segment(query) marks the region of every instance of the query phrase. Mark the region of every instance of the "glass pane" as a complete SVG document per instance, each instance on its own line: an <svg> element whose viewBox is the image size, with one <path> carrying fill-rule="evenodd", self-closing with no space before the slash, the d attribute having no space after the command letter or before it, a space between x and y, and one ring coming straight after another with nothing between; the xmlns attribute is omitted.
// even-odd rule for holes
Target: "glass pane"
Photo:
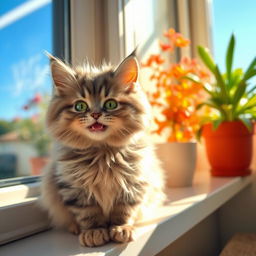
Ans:
<svg viewBox="0 0 256 256"><path fill-rule="evenodd" d="M0 175L0 179L25 176L39 175L41 171L40 167L34 167L34 161L38 161L41 166L45 164L50 145L49 139L46 135L44 127L44 117L46 106L51 90L51 80L49 74L49 62L43 51L52 52L52 4L50 0L18 0L6 1L0 0L0 73Z"/></svg>

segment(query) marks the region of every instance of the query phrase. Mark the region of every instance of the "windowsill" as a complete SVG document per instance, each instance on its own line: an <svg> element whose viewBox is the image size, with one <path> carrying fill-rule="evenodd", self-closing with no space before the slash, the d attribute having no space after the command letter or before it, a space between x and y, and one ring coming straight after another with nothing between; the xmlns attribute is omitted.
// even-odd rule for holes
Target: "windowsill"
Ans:
<svg viewBox="0 0 256 256"><path fill-rule="evenodd" d="M0 245L5 243L11 241L30 235L43 230L49 229L49 221L46 213L41 210L38 205L38 197L40 193L40 182L33 182L33 183L4 187L0 188L0 218L1 222L0 227Z"/></svg>
<svg viewBox="0 0 256 256"><path fill-rule="evenodd" d="M29 202L37 200L39 194L40 186L40 182L32 182L34 183L18 185L0 188L0 208L5 207L11 207L14 205L18 204L22 204L26 202Z"/></svg>
<svg viewBox="0 0 256 256"><path fill-rule="evenodd" d="M169 204L161 209L156 214L156 221L151 221L150 225L139 227L135 241L128 244L110 244L96 248L86 248L79 246L77 237L64 231L56 230L52 230L40 233L24 239L2 246L1 250L1 254L8 256L18 255L21 256L33 255L42 256L47 254L52 256L59 255L64 256L73 255L92 255L96 256L103 255L136 255L152 255L159 252L216 210L240 191L252 182L252 176L242 178L238 177L234 178L211 178L208 173L197 172L193 187L169 189L168 193L170 200Z"/></svg>

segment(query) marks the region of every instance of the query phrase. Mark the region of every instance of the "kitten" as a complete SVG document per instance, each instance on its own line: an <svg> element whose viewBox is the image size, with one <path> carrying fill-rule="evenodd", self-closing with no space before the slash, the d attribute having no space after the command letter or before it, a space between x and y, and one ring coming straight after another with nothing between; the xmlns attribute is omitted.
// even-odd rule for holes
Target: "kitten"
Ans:
<svg viewBox="0 0 256 256"><path fill-rule="evenodd" d="M158 162L146 136L146 131L150 122L149 104L144 93L138 83L139 67L136 58L133 53L125 59L115 70L104 66L99 69L89 67L77 67L73 69L54 57L50 55L52 76L54 83L54 93L48 109L46 122L49 132L55 141L56 152L52 156L52 160L43 178L42 187L42 204L47 210L55 225L67 227L71 232L78 234L81 245L90 247L103 245L111 240L117 242L130 242L133 238L133 224L146 213L146 209L161 204L164 198L163 187L163 175Z"/></svg>

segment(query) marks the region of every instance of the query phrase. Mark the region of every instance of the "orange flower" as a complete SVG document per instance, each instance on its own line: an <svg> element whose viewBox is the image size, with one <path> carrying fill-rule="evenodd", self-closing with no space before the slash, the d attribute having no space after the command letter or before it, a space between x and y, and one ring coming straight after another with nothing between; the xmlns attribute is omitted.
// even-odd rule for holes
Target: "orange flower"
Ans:
<svg viewBox="0 0 256 256"><path fill-rule="evenodd" d="M180 64L174 64L171 68L171 72L172 72L174 77L177 78L179 78L187 75L188 71L189 70L187 70Z"/></svg>
<svg viewBox="0 0 256 256"><path fill-rule="evenodd" d="M168 31L164 32L164 34L163 35L168 38L170 39L173 38L176 32L175 31L173 28L170 28Z"/></svg>
<svg viewBox="0 0 256 256"><path fill-rule="evenodd" d="M152 97L155 99L159 98L160 96L161 95L159 89L158 91L152 94Z"/></svg>
<svg viewBox="0 0 256 256"><path fill-rule="evenodd" d="M167 141L170 142L176 142L177 140L177 139L174 133L173 133L168 137Z"/></svg>
<svg viewBox="0 0 256 256"><path fill-rule="evenodd" d="M172 120L174 115L174 112L169 108L165 109L162 111L162 113L166 118L168 120Z"/></svg>
<svg viewBox="0 0 256 256"><path fill-rule="evenodd" d="M185 47L189 45L190 43L190 41L189 40L184 38L181 34L176 34L175 45L178 47Z"/></svg>
<svg viewBox="0 0 256 256"><path fill-rule="evenodd" d="M148 59L146 63L142 64L142 67L150 67L155 63L159 65L163 64L164 63L164 59L159 55L151 55Z"/></svg>
<svg viewBox="0 0 256 256"><path fill-rule="evenodd" d="M150 100L150 104L154 106L161 107L164 105L160 103L159 102L154 100Z"/></svg>
<svg viewBox="0 0 256 256"><path fill-rule="evenodd" d="M158 125L158 129L155 131L159 136L165 128L168 127L168 122L166 121L160 121L157 119L155 119L155 123Z"/></svg>
<svg viewBox="0 0 256 256"><path fill-rule="evenodd" d="M149 93L150 104L158 109L157 113L163 117L163 121L159 121L159 116L154 120L158 128L154 132L160 135L167 128L166 132L168 132L167 141L188 141L194 138L196 132L199 128L199 118L195 108L202 100L202 84L197 83L187 79L186 76L189 74L193 74L203 79L209 79L209 75L199 64L196 59L192 59L187 57L183 58L171 65L161 65L164 63L168 63L169 58L166 58L166 52L173 54L176 48L185 47L189 45L190 41L171 28L163 34L167 39L166 43L161 41L159 42L160 54L151 54L143 66L151 69L150 79L157 89Z"/></svg>
<svg viewBox="0 0 256 256"><path fill-rule="evenodd" d="M173 51L174 46L179 47L185 47L189 45L190 44L190 40L186 39L182 34L178 33L172 28L166 32L165 31L164 36L168 38L170 42L169 49L170 47ZM166 43L164 48L167 48L167 44Z"/></svg>
<svg viewBox="0 0 256 256"><path fill-rule="evenodd" d="M173 47L169 44L162 43L160 40L159 45L162 51L167 51L168 50L172 51L173 49Z"/></svg>

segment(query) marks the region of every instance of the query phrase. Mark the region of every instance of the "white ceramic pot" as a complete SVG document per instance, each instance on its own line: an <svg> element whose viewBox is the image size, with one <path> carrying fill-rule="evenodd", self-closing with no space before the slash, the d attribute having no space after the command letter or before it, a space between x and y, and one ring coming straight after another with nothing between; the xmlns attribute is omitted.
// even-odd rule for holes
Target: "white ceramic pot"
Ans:
<svg viewBox="0 0 256 256"><path fill-rule="evenodd" d="M190 142L184 143L175 142L171 143L157 144L156 147L156 152L161 162L163 167L166 172L166 182L168 187L178 187L191 186L193 179L195 170L196 162L196 142Z"/></svg>

